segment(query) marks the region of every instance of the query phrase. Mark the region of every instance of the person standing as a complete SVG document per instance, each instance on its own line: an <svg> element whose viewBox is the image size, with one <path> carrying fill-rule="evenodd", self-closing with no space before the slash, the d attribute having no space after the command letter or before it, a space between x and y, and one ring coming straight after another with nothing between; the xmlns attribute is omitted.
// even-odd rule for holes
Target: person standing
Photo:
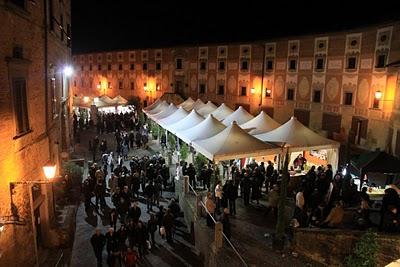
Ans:
<svg viewBox="0 0 400 267"><path fill-rule="evenodd" d="M217 212L221 211L220 210L222 197L223 191L221 184L221 181L218 180L216 183L215 190L216 207Z"/></svg>
<svg viewBox="0 0 400 267"><path fill-rule="evenodd" d="M229 210L231 215L236 215L236 202L235 204L236 199L238 196L238 190L237 186L233 183L233 180L229 180L228 182L227 189L227 197L229 205Z"/></svg>
<svg viewBox="0 0 400 267"><path fill-rule="evenodd" d="M163 225L165 229L166 237L168 243L173 243L172 234L174 226L174 217L172 214L170 209L167 209L166 213L163 218Z"/></svg>
<svg viewBox="0 0 400 267"><path fill-rule="evenodd" d="M147 226L149 233L151 237L152 246L154 246L156 242L155 241L155 233L157 229L158 222L154 214L152 214L151 213L150 218L147 223Z"/></svg>
<svg viewBox="0 0 400 267"><path fill-rule="evenodd" d="M192 163L190 163L188 168L187 169L187 174L189 177L189 181L193 188L193 190L196 190L196 181L195 177L196 171Z"/></svg>
<svg viewBox="0 0 400 267"><path fill-rule="evenodd" d="M212 195L210 191L209 193L208 191L207 196L205 203L207 214L207 226L212 227L213 225L213 220L211 216L214 216L214 211L215 213L216 206L213 200L212 199Z"/></svg>
<svg viewBox="0 0 400 267"><path fill-rule="evenodd" d="M101 233L100 229L96 229L95 234L91 237L90 241L94 251L97 261L97 266L100 267L102 266L102 252L106 243L106 237Z"/></svg>

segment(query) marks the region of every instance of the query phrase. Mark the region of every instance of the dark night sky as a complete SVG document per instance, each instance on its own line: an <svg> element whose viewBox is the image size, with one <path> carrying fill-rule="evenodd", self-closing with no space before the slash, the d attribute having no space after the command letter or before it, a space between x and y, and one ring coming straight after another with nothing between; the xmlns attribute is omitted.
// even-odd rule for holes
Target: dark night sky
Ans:
<svg viewBox="0 0 400 267"><path fill-rule="evenodd" d="M274 37L341 30L372 24L400 19L398 9L394 6L395 1L377 1L374 7L369 0L359 3L351 0L345 1L314 1L298 0L293 2L282 0L266 0L254 1L232 0L228 2L215 1L201 1L187 0L183 2L171 1L135 0L72 0L72 11L73 53L150 47L164 47L168 46L204 43L217 43L231 41L259 40Z"/></svg>

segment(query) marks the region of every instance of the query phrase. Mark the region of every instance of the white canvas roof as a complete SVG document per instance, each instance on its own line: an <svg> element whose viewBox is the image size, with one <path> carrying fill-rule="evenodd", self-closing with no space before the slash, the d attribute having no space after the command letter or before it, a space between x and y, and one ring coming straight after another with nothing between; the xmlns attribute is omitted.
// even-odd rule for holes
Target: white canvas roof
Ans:
<svg viewBox="0 0 400 267"><path fill-rule="evenodd" d="M162 111L168 108L169 106L169 105L164 99L161 104L160 104L156 107L153 109L146 112L146 114L150 116L161 112Z"/></svg>
<svg viewBox="0 0 400 267"><path fill-rule="evenodd" d="M187 110L190 110L193 105L195 101L190 97L177 106L182 107Z"/></svg>
<svg viewBox="0 0 400 267"><path fill-rule="evenodd" d="M231 124L234 121L236 121L238 125L245 123L255 117L253 116L249 113L241 106L239 106L236 111L235 111L225 118L222 122L223 124L227 126Z"/></svg>
<svg viewBox="0 0 400 267"><path fill-rule="evenodd" d="M149 111L155 108L162 103L161 99L160 98L158 99L152 104L151 105L144 108L143 109L144 113L145 112Z"/></svg>
<svg viewBox="0 0 400 267"><path fill-rule="evenodd" d="M150 116L151 118L152 119L157 122L161 119L165 118L169 116L174 113L177 109L177 107L173 104L171 103L169 106L169 107L158 113Z"/></svg>
<svg viewBox="0 0 400 267"><path fill-rule="evenodd" d="M163 127L167 126L165 125L170 125L175 123L181 120L186 117L189 113L183 107L179 107L174 113L169 116L162 119L157 122Z"/></svg>
<svg viewBox="0 0 400 267"><path fill-rule="evenodd" d="M210 114L203 120L203 121L194 127L186 130L177 132L177 136L187 143L191 143L193 140L210 138L211 137L217 134L227 127L226 126L216 119Z"/></svg>
<svg viewBox="0 0 400 267"><path fill-rule="evenodd" d="M280 124L274 120L263 111L261 111L257 116L245 123L240 125L241 128L246 130L246 129L250 130L249 133L250 134L254 135L263 133L268 132L280 126Z"/></svg>
<svg viewBox="0 0 400 267"><path fill-rule="evenodd" d="M175 134L179 131L182 131L193 127L200 123L205 119L194 110L192 110L185 118L171 125L165 127L166 129Z"/></svg>
<svg viewBox="0 0 400 267"><path fill-rule="evenodd" d="M280 153L281 148L271 144L267 144L250 135L238 126L234 121L232 124L216 135L207 139L196 140L192 142L192 146L200 153L207 157L207 158L216 162L223 160L242 158L249 157L261 156Z"/></svg>
<svg viewBox="0 0 400 267"><path fill-rule="evenodd" d="M211 113L217 120L221 121L223 120L232 113L233 113L233 110L231 109L223 103L218 107L218 108Z"/></svg>
<svg viewBox="0 0 400 267"><path fill-rule="evenodd" d="M204 117L205 117L217 109L217 106L215 105L210 101L209 100L206 104L198 109L197 112Z"/></svg>
<svg viewBox="0 0 400 267"><path fill-rule="evenodd" d="M277 128L269 132L257 135L255 137L265 142L269 142L278 143L284 144L289 147L289 151L294 152L294 151L313 150L317 150L331 148L337 148L341 145L338 142L328 139L316 133L299 122L295 117L291 117L289 121Z"/></svg>
<svg viewBox="0 0 400 267"><path fill-rule="evenodd" d="M128 102L128 100L127 100L120 95L117 96L112 99L114 104L119 105L126 105Z"/></svg>

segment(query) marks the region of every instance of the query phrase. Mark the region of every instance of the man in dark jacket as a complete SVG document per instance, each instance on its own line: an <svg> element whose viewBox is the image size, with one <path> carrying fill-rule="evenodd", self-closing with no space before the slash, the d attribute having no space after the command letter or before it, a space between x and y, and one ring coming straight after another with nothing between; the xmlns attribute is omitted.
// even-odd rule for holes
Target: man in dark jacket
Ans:
<svg viewBox="0 0 400 267"><path fill-rule="evenodd" d="M195 191L196 189L196 182L195 178L196 172L194 167L192 163L190 163L188 168L187 169L187 174L189 177L189 181L192 186Z"/></svg>
<svg viewBox="0 0 400 267"><path fill-rule="evenodd" d="M236 206L235 202L238 195L238 189L236 185L234 185L233 180L229 180L226 189L227 190L226 194L229 205L229 208L230 214L235 215L236 215Z"/></svg>
<svg viewBox="0 0 400 267"><path fill-rule="evenodd" d="M133 201L131 206L128 212L128 218L132 219L136 224L138 222L141 215L141 210L139 206L138 205L137 201Z"/></svg>
<svg viewBox="0 0 400 267"><path fill-rule="evenodd" d="M172 233L174 225L174 217L171 212L170 209L167 209L167 211L163 218L163 223L162 223L165 228L167 242L170 243L172 243L173 242L172 237Z"/></svg>
<svg viewBox="0 0 400 267"><path fill-rule="evenodd" d="M94 251L97 261L97 266L100 267L102 266L102 252L104 247L106 243L106 237L101 233L100 229L96 229L96 230L95 234L91 237L90 241Z"/></svg>

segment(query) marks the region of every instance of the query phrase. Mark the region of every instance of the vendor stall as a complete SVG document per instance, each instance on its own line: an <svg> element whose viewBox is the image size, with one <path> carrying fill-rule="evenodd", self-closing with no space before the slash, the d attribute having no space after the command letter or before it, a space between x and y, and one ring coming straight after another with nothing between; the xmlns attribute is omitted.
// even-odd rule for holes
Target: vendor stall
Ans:
<svg viewBox="0 0 400 267"><path fill-rule="evenodd" d="M243 124L239 124L242 129L249 130L249 134L255 135L268 132L279 127L280 125L279 123L274 120L263 111L261 111L257 116Z"/></svg>
<svg viewBox="0 0 400 267"><path fill-rule="evenodd" d="M219 121L214 118L213 115L209 114L203 121L192 128L183 131L177 132L177 136L183 140L185 142L189 144L194 140L202 139L206 139L211 137L217 134L226 128L226 126Z"/></svg>

